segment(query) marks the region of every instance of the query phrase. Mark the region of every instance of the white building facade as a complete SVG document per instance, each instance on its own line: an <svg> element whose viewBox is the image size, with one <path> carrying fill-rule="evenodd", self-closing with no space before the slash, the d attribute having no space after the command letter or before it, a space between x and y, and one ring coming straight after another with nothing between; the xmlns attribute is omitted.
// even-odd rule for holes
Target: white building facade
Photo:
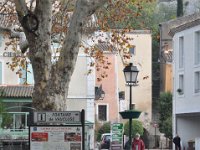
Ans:
<svg viewBox="0 0 200 150"><path fill-rule="evenodd" d="M200 150L199 144L200 132L199 128L200 126L200 106L199 108L200 102L200 13L191 15L179 18L177 20L173 20L169 22L170 28L170 33L173 38L173 55L174 53L173 60L173 133L174 137L177 133L181 137L183 149L189 149L188 142L196 143L192 147L196 146L195 149Z"/></svg>

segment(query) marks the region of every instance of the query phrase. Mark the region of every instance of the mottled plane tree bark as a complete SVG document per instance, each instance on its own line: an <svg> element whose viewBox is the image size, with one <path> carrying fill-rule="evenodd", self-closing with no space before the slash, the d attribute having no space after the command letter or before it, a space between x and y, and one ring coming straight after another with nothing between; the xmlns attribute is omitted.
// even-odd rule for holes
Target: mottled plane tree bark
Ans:
<svg viewBox="0 0 200 150"><path fill-rule="evenodd" d="M1 28L10 32L12 37L20 39L19 45L20 43L21 52L27 55L33 67L34 80L33 105L37 110L66 110L66 101L70 80L74 70L77 57L79 52L83 29L86 25L89 17L95 13L98 18L97 25L98 23L98 29L108 33L110 29L120 28L116 33L113 29L112 31L111 42L116 43L123 47L125 51L129 46L127 37L123 36L126 31L129 31L130 27L129 22L128 24L130 14L131 14L137 17L140 12L131 12L130 5L135 5L140 8L139 2L130 0L118 0L114 1L110 0L39 0L31 0L27 2L26 0L5 0L5 4L0 8L0 12L10 14L17 13L19 26L14 25L12 28L1 27ZM58 57L56 61L52 61L52 52L51 47L52 41L59 41L61 45ZM87 47L85 51L92 57L95 56L102 58L97 55L102 55L102 52L94 53L94 47L89 50ZM95 32L91 27L89 32ZM121 38L117 37L121 32L122 34ZM127 53L122 57L129 57ZM15 7L15 11L11 9Z"/></svg>
<svg viewBox="0 0 200 150"><path fill-rule="evenodd" d="M83 24L84 19L91 15L101 6L107 1L105 0L93 0L89 1L85 0L77 0L76 7L71 18L70 24L64 40L63 46L61 50L59 60L54 64L51 60L52 55L51 52L51 38L52 16L52 4L51 0L37 0L34 12L29 13L28 8L24 0L16 0L14 1L19 20L24 30L29 46L29 58L31 62L33 68L34 78L35 83L33 95L33 104L37 109L42 110L66 110L66 102L67 92L69 87L69 83L73 72L79 50L79 44L81 40L81 31ZM24 17L25 15L31 15L25 18ZM30 30L36 26L37 26L34 30ZM29 20L34 20L32 22ZM24 20L27 18L28 20Z"/></svg>

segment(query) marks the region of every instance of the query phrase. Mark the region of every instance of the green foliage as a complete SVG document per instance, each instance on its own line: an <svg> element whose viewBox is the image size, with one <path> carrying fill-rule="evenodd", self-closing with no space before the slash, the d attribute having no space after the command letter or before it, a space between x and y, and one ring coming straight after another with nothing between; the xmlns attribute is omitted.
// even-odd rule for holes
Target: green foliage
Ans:
<svg viewBox="0 0 200 150"><path fill-rule="evenodd" d="M168 117L167 119L163 121L164 127L163 125L161 130L164 131L166 137L169 137L167 138L172 139L172 117Z"/></svg>
<svg viewBox="0 0 200 150"><path fill-rule="evenodd" d="M165 133L165 136L169 138L171 138L172 132L172 118L171 120L172 116L172 94L169 92L164 92L160 94L159 107L160 118L159 119L159 128L160 132Z"/></svg>
<svg viewBox="0 0 200 150"><path fill-rule="evenodd" d="M1 125L2 128L7 127L7 128L10 127L11 123L12 125L12 118L11 114L7 113L3 113L2 115L2 119L3 121Z"/></svg>
<svg viewBox="0 0 200 150"><path fill-rule="evenodd" d="M105 123L98 129L97 134L97 141L100 141L101 137L102 134L105 133L110 133L110 126L111 126L110 122L106 122L108 123Z"/></svg>
<svg viewBox="0 0 200 150"><path fill-rule="evenodd" d="M137 120L132 120L132 134L131 132L132 137L135 136L136 133L140 133L138 134L143 135L144 131L143 127L142 122L141 122ZM124 130L124 134L128 136L129 136L129 121L125 123Z"/></svg>
<svg viewBox="0 0 200 150"><path fill-rule="evenodd" d="M153 65L153 80L159 78L159 64L156 62L158 62L159 54L160 38L159 34L159 24L166 21L176 18L176 6L174 5L168 5L161 3L157 3L157 1L156 0L149 2L140 2L141 9L137 9L139 8L134 5L130 7L140 14L138 16L134 16L130 14L129 20L130 24L131 27L138 30L139 29L146 29L151 30L152 34L152 61L154 62Z"/></svg>
<svg viewBox="0 0 200 150"><path fill-rule="evenodd" d="M4 126L9 127L12 122L12 116L8 113L6 112L5 108L6 108L2 101L0 99L0 117L2 117L2 122L0 126L2 127L0 128L2 128L6 127Z"/></svg>

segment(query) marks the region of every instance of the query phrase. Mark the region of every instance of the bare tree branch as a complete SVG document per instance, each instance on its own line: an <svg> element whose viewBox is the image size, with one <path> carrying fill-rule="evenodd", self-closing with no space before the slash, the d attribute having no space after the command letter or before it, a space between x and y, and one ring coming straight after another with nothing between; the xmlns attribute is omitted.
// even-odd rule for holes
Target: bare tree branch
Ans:
<svg viewBox="0 0 200 150"><path fill-rule="evenodd" d="M16 6L16 10L20 19L19 21L21 21L23 17L27 14L28 14L28 10L27 6L25 2L25 0L14 0L15 6Z"/></svg>
<svg viewBox="0 0 200 150"><path fill-rule="evenodd" d="M4 32L8 32L9 33L11 38L18 38L19 40L19 45L22 53L25 53L27 50L29 45L28 44L28 40L27 42L26 37L24 33L20 28L18 25L14 25L11 27L0 27L0 31Z"/></svg>
<svg viewBox="0 0 200 150"><path fill-rule="evenodd" d="M62 71L65 75L68 69L68 76L63 76L64 79L62 80L70 80L70 78L66 79L67 77L71 77L71 75L73 72L75 65L75 64L79 50L79 44L81 40L81 37L83 25L84 20L89 16L95 13L96 10L106 2L108 1L106 0L93 0L88 2L87 0L78 0L76 4L76 7L73 13L70 23L69 29L63 45L58 63L59 64L58 69Z"/></svg>
<svg viewBox="0 0 200 150"><path fill-rule="evenodd" d="M89 1L88 4L89 8L88 9L88 15L92 15L95 11L105 4L108 0L91 0L93 1ZM83 0L86 1L88 0Z"/></svg>

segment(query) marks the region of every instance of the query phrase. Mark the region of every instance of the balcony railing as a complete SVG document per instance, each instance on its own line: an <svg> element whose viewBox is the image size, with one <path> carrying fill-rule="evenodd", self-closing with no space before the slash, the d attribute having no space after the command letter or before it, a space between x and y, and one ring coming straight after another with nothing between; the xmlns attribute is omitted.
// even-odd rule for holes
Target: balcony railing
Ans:
<svg viewBox="0 0 200 150"><path fill-rule="evenodd" d="M27 129L0 129L0 140L28 140L28 138L29 130Z"/></svg>

